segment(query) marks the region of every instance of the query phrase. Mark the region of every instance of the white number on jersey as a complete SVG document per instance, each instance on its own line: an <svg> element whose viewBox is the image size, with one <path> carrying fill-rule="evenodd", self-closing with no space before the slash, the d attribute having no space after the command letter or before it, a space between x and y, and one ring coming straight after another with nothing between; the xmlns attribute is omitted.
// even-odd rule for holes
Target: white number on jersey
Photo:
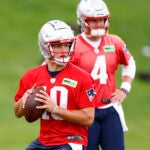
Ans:
<svg viewBox="0 0 150 150"><path fill-rule="evenodd" d="M91 75L95 81L96 80L99 79L100 80L100 84L106 84L107 82L108 75L106 71L106 61L105 56L98 56L96 60L95 64L91 73Z"/></svg>
<svg viewBox="0 0 150 150"><path fill-rule="evenodd" d="M57 94L59 91L60 95L60 107L65 108L67 108L68 98L68 90L64 87L58 86L56 86L52 88L50 92L50 96L57 105ZM47 111L45 111L42 116L42 119L48 120L51 118L49 117L51 116L47 115ZM53 114L52 117L57 120L62 120L62 118L58 117L58 116Z"/></svg>

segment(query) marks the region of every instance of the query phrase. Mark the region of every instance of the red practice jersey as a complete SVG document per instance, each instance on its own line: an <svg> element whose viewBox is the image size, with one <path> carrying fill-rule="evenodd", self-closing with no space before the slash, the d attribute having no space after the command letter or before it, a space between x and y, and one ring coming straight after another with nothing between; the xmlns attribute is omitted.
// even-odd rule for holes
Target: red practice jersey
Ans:
<svg viewBox="0 0 150 150"><path fill-rule="evenodd" d="M129 65L128 64L128 60L130 59L131 55L129 51L128 51L124 42L117 36L108 34L102 38L101 39L100 45L96 48L92 47L90 44L85 41L81 35L78 35L76 38L75 52L72 58L72 62L78 66L89 72L94 80L95 84L95 89L97 93L96 108L100 107L105 105L107 104L102 103L101 100L102 98L111 99L111 95L113 91L114 92L116 88L115 73L117 69L119 64Z"/></svg>
<svg viewBox="0 0 150 150"><path fill-rule="evenodd" d="M93 81L90 75L85 71L75 65L71 63L69 63L65 69L58 73L55 77L51 77L51 76L48 71L47 66L48 65L43 65L29 70L23 75L20 81L19 87L14 98L15 101L18 101L28 89L29 89L36 83L37 86L44 86L46 89L46 91L55 102L58 106L65 108L69 110L78 110L84 108L90 107L94 107L95 104L94 97ZM57 116L52 114L45 111L43 115L40 120L40 133L38 139L41 143L47 146L64 144L72 142L73 143L77 143L81 144L85 146L87 145L87 127L71 123L62 119ZM67 137L73 135L77 135L81 137L83 138L81 139L75 140L71 140L67 139Z"/></svg>

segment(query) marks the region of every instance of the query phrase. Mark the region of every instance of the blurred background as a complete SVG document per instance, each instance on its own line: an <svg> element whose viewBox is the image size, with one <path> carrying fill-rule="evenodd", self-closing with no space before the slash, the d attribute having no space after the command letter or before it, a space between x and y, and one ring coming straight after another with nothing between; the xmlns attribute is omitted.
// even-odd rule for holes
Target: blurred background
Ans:
<svg viewBox="0 0 150 150"><path fill-rule="evenodd" d="M37 39L37 35L41 26L49 20L56 19L62 20L71 25L77 35L78 29L76 19L76 7L79 1L79 0L26 0L1 0L0 5L0 150L24 150L28 144L38 136L39 128L39 121L32 123L27 123L24 118L19 119L14 116L13 109L13 98L18 86L19 80L23 73L28 69L35 66L40 65L43 60L38 48ZM125 133L125 140L126 150L149 150L150 144L149 140L150 134L150 56L150 17L149 19L150 4L150 0L105 0L110 11L111 16L109 32L119 35L127 44L128 48L135 58L137 67L137 71L135 79L133 83L131 92L128 96L123 105L126 119L129 131ZM117 85L119 88L121 79L120 72L120 67L117 73Z"/></svg>

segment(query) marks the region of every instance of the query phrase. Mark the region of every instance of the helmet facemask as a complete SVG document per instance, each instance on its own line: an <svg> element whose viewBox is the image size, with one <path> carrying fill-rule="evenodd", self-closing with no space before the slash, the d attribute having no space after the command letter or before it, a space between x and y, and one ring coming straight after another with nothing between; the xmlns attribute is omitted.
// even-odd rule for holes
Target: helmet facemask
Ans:
<svg viewBox="0 0 150 150"><path fill-rule="evenodd" d="M52 61L60 65L65 65L69 62L74 50L74 48L75 40L73 39L69 39L71 40L64 40L63 42L61 41L55 42L57 41L53 42L47 42L43 44L48 46L45 46L48 48L46 49L42 49L45 50L45 52L48 52L50 57L48 58ZM62 45L67 45L69 46L69 50L65 50L65 47L63 51L56 51L54 47L60 47ZM57 56L58 55L60 56Z"/></svg>
<svg viewBox="0 0 150 150"><path fill-rule="evenodd" d="M46 23L41 29L38 36L38 41L41 53L43 55L45 59L49 59L54 62L60 65L64 65L68 63L70 60L70 58L74 50L74 44L75 42L74 33L69 26L65 23L59 20L54 20ZM62 45L66 45L67 44L68 51L64 50L63 52L61 51L59 52L55 51L53 47L58 46L58 47Z"/></svg>
<svg viewBox="0 0 150 150"><path fill-rule="evenodd" d="M94 18L90 17L92 18L87 18L85 21L85 18L82 22L83 26L82 24L82 32L84 31L87 36L90 37L101 37L105 35L108 31L109 23L109 17L100 17ZM105 22L101 25L97 25L92 27L88 24L88 20L93 20L98 21L102 20Z"/></svg>
<svg viewBox="0 0 150 150"><path fill-rule="evenodd" d="M103 36L108 32L109 24L109 18L110 16L109 11L104 1L102 0L94 0L94 3L93 0L81 0L77 7L77 16L78 20L77 22L78 24L81 28L81 32L85 32L86 35L90 37L99 37ZM104 25L102 26L96 26L91 28L87 22L89 20L93 20L97 21L104 20Z"/></svg>

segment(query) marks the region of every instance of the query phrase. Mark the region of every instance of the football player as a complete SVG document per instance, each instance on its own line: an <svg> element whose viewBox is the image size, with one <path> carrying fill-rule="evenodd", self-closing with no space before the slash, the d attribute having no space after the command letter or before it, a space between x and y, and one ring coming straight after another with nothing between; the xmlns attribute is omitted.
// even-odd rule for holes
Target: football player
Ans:
<svg viewBox="0 0 150 150"><path fill-rule="evenodd" d="M116 35L108 33L110 22L110 14L108 9L104 1L100 0L81 0L77 7L77 15L78 23L81 29L81 33L76 38L76 42L75 53L72 58L72 62L83 69L90 73L95 83L95 87L97 94L96 106L95 113L95 119L93 125L89 128L88 143L87 150L98 150L100 145L102 150L124 150L124 136L123 131L128 130L125 121L123 110L121 105L127 96L131 89L131 84L134 78L136 69L135 61L133 57L127 48L126 44L121 38ZM123 66L122 67L122 83L120 83L120 88L116 88L116 79L115 75L119 65Z"/></svg>
<svg viewBox="0 0 150 150"><path fill-rule="evenodd" d="M88 73L70 62L70 58L71 58L74 51L75 38L72 29L65 22L58 20L53 20L44 24L40 30L38 36L38 41L41 53L48 61L47 63L29 70L21 77L19 86L14 98L14 112L17 117L21 117L24 116L23 106L26 101L26 97L31 93L34 86L43 86L45 89L45 91L40 91L35 100L42 102L44 104L41 106L37 106L37 109L45 109L44 113L40 119L40 132L38 138L30 143L26 150L36 150L40 149L47 150L85 150L87 145L87 141L88 127L93 123L94 117L94 112L95 98L93 86L93 81L89 73Z"/></svg>

